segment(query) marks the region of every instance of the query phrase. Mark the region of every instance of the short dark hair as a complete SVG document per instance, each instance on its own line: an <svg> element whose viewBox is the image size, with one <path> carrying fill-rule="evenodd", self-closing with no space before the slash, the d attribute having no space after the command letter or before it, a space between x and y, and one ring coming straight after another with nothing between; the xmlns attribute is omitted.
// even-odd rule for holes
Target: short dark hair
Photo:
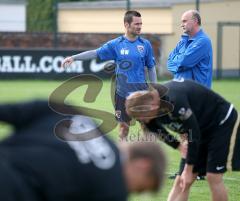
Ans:
<svg viewBox="0 0 240 201"><path fill-rule="evenodd" d="M129 160L141 159L145 159L150 161L151 165L151 167L148 173L150 177L154 179L154 186L153 191L157 191L162 187L164 180L166 168L166 159L165 154L160 145L160 144L153 142L135 142L131 144L130 143L129 154Z"/></svg>
<svg viewBox="0 0 240 201"><path fill-rule="evenodd" d="M199 11L195 10L193 10L192 13L192 18L197 20L198 25L201 26L201 17Z"/></svg>
<svg viewBox="0 0 240 201"><path fill-rule="evenodd" d="M131 24L131 23L133 20L133 16L137 17L141 17L141 15L138 11L130 10L131 11L127 11L124 16L124 23L126 23Z"/></svg>

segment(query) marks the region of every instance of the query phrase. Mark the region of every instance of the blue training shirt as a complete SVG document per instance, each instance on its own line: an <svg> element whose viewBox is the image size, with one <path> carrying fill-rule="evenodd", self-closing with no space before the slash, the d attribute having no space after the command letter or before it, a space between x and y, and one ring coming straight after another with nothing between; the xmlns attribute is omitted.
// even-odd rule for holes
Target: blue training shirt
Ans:
<svg viewBox="0 0 240 201"><path fill-rule="evenodd" d="M213 65L212 56L212 48L211 41L207 35L201 30L195 35L195 36L191 38L187 35L183 35L180 41L177 45L175 49L170 53L167 64L169 70L174 74L174 78L180 79L178 78L190 79L195 81L211 89L212 77L212 63Z"/></svg>
<svg viewBox="0 0 240 201"><path fill-rule="evenodd" d="M155 62L152 47L149 41L139 36L135 41L129 41L125 36L121 36L117 38L109 41L99 48L97 49L97 53L98 57L102 60L114 60L116 64L115 72L117 76L116 77L116 93L121 96L125 97L129 95L129 93L139 90L143 90L147 89L146 79L145 72L145 67L151 68L155 67Z"/></svg>

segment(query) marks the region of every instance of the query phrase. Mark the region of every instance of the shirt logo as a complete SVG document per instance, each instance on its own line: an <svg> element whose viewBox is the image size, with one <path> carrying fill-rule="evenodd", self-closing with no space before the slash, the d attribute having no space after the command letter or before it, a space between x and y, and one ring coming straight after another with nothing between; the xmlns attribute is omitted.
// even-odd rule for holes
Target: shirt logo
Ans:
<svg viewBox="0 0 240 201"><path fill-rule="evenodd" d="M120 51L120 54L123 55L128 55L129 54L129 50L127 49L122 48Z"/></svg>
<svg viewBox="0 0 240 201"><path fill-rule="evenodd" d="M173 131L175 131L178 132L176 131L181 132L182 130L182 124L177 122L171 122L170 124L166 125L167 127L168 128Z"/></svg>
<svg viewBox="0 0 240 201"><path fill-rule="evenodd" d="M186 109L182 107L183 108L179 108L181 109L177 112L181 115L180 116L179 118L183 121L183 120L187 120L192 114L192 112L190 108Z"/></svg>
<svg viewBox="0 0 240 201"><path fill-rule="evenodd" d="M216 169L218 171L224 169L225 166L217 166Z"/></svg>
<svg viewBox="0 0 240 201"><path fill-rule="evenodd" d="M137 45L137 48L140 53L143 53L144 51L144 46L140 45Z"/></svg>
<svg viewBox="0 0 240 201"><path fill-rule="evenodd" d="M178 78L174 78L173 81L178 82L184 82L184 78L182 77Z"/></svg>
<svg viewBox="0 0 240 201"><path fill-rule="evenodd" d="M121 111L120 110L116 110L115 113L116 118L119 119L121 118Z"/></svg>

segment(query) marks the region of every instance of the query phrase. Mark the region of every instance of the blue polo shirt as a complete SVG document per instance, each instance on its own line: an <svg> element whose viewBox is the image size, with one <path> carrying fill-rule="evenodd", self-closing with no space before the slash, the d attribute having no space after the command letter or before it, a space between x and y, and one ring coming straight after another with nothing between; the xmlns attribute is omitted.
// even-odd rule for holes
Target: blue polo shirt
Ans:
<svg viewBox="0 0 240 201"><path fill-rule="evenodd" d="M195 36L191 38L187 35L183 35L180 41L177 45L175 49L170 53L167 64L168 70L172 72L175 78L180 79L178 78L190 79L195 81L211 89L212 75L212 63L213 65L212 56L212 48L211 41L207 35L201 30L195 35Z"/></svg>
<svg viewBox="0 0 240 201"><path fill-rule="evenodd" d="M114 60L116 64L115 72L117 76L116 77L116 93L121 96L125 97L129 95L129 93L139 90L143 90L147 89L146 79L145 72L145 67L151 68L155 67L155 62L152 47L149 41L139 36L135 41L129 41L125 36L121 36L117 38L109 41L99 48L97 49L97 53L98 57L102 60Z"/></svg>

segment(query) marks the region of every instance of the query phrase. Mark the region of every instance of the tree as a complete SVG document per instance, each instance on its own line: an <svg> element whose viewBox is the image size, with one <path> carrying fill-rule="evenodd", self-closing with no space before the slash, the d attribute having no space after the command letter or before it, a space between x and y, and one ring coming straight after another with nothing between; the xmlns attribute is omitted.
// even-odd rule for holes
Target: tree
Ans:
<svg viewBox="0 0 240 201"><path fill-rule="evenodd" d="M55 26L55 8L54 4L60 2L68 2L87 1L96 1L94 0L28 0L27 9L27 31L32 32L54 32Z"/></svg>

